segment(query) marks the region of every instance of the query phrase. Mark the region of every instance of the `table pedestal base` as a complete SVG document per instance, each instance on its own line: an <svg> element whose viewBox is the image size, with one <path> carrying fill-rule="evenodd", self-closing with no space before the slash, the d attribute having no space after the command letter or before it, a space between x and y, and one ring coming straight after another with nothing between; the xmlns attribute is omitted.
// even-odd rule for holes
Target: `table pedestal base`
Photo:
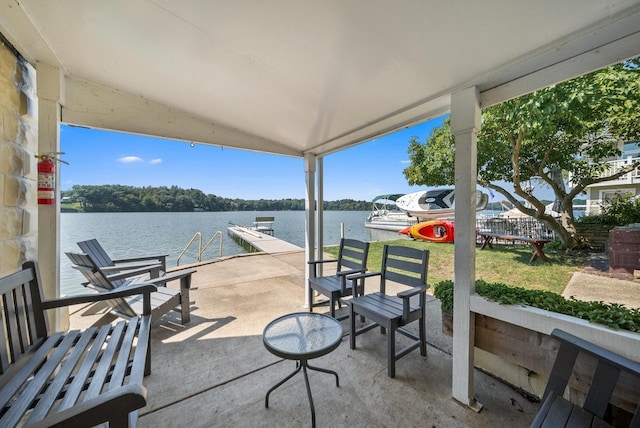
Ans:
<svg viewBox="0 0 640 428"><path fill-rule="evenodd" d="M269 396L273 391L282 385L298 373L302 369L304 376L306 388L311 410L312 422L312 427L315 428L315 411L311 392L307 372L307 367L308 369L335 375L336 381L336 386L339 387L339 379L338 374L334 371L309 365L306 360L302 360L296 363L296 369L281 381L275 385L267 392L265 400L265 407L268 408Z"/></svg>

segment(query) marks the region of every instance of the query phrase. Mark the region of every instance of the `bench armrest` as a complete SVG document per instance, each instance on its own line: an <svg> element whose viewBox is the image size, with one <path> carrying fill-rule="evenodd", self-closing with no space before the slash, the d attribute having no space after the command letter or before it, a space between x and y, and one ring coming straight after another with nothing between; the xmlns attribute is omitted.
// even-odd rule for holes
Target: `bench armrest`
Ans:
<svg viewBox="0 0 640 428"><path fill-rule="evenodd" d="M136 384L128 384L105 393L62 411L56 412L41 420L25 425L25 427L34 428L76 426L95 426L107 422L114 422L109 426L129 426L127 421L130 412L140 409L146 405L147 390L144 386Z"/></svg>

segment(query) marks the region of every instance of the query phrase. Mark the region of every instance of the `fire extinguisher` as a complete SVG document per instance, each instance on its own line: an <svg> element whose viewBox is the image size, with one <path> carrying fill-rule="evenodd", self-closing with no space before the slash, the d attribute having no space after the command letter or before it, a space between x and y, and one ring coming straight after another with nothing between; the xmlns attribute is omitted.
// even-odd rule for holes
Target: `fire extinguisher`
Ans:
<svg viewBox="0 0 640 428"><path fill-rule="evenodd" d="M55 195L56 191L55 186L55 178L56 174L55 169L55 162L57 161L67 163L55 157L58 154L64 154L63 152L38 155L34 156L40 160L37 164L38 180L37 178L38 198L38 205L51 205L55 204Z"/></svg>

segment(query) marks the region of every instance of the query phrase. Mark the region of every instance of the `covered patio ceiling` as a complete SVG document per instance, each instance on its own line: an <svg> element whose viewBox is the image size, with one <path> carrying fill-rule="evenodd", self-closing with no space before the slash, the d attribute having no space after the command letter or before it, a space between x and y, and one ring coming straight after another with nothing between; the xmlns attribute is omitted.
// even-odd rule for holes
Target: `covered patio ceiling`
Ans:
<svg viewBox="0 0 640 428"><path fill-rule="evenodd" d="M0 33L37 69L41 62L63 71L62 121L71 124L124 131L292 156L317 155L321 156L449 112L451 94L473 86L479 88L483 107L624 59L640 53L640 0L440 1L418 0L387 1L383 0L326 1L126 0L95 1L77 0L0 0Z"/></svg>

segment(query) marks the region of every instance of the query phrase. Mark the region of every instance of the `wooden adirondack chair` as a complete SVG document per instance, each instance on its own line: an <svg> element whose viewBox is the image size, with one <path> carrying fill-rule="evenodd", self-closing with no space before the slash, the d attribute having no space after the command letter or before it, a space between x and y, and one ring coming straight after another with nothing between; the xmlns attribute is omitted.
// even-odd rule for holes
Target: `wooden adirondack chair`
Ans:
<svg viewBox="0 0 640 428"><path fill-rule="evenodd" d="M181 318L181 324L190 322L189 299L189 291L191 280L191 275L197 270L193 269L186 269L153 278L141 275L154 271L158 271L160 264L151 265L112 274L108 273L95 262L92 257L86 254L66 252L67 257L74 263L73 267L82 273L87 281L84 285L100 292L110 291L134 283L149 283L160 287L151 296L152 307L151 316L152 322L157 322L163 315L180 306ZM114 314L125 318L137 317L142 311L142 300L139 296L130 298L119 298L106 301ZM180 280L180 291L165 286L167 283L175 280Z"/></svg>
<svg viewBox="0 0 640 428"><path fill-rule="evenodd" d="M136 268L151 265L160 264L159 272L166 272L166 259L167 255L153 255L113 260L96 239L85 240L77 243L82 252L90 256L97 266L113 270L105 272L115 273L122 270ZM154 271L149 273L155 278L161 274Z"/></svg>

